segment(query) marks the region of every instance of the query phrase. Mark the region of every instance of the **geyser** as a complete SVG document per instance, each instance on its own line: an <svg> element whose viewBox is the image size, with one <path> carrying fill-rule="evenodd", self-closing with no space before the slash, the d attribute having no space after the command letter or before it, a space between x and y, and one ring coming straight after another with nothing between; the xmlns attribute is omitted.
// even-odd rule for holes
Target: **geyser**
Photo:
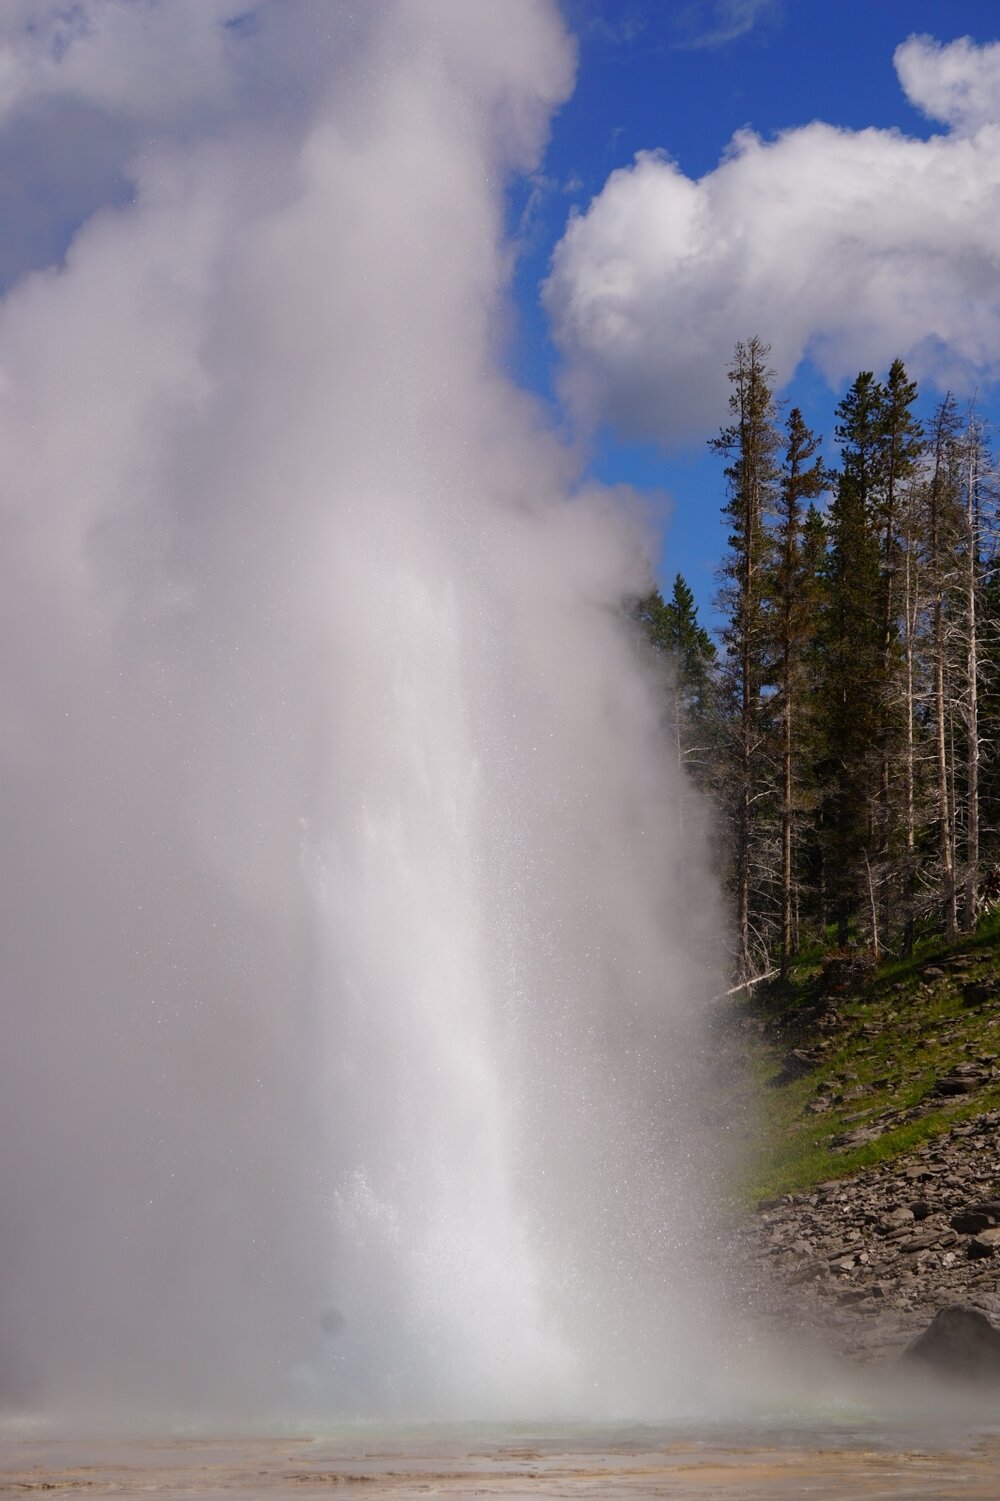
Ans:
<svg viewBox="0 0 1000 1501"><path fill-rule="evenodd" d="M631 635L622 602L649 587L645 538L625 498L576 483L576 461L501 369L510 250L504 236L504 179L538 164L551 113L571 88L573 49L549 0L308 5L297 0L134 5L96 0L7 19L8 131L74 134L78 219L61 264L37 270L27 248L0 307L0 428L5 523L0 741L5 890L0 1373L4 1403L77 1410L425 1417L667 1414L690 1388L694 1347L705 1343L701 1277L709 1175L695 1125L701 1061L698 1005L711 990L712 887L661 732L662 692ZM58 206L32 254L68 233Z"/></svg>

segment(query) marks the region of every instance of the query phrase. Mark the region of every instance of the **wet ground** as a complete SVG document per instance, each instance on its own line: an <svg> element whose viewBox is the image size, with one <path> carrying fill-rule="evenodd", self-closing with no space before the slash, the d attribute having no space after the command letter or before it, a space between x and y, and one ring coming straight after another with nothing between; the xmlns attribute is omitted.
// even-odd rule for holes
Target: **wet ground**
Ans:
<svg viewBox="0 0 1000 1501"><path fill-rule="evenodd" d="M874 1501L878 1498L931 1498L935 1501L996 1501L1000 1498L1000 1430L963 1435L827 1429L824 1433L763 1428L736 1434L736 1440L644 1430L509 1436L421 1431L389 1437L357 1431L336 1437L64 1439L17 1433L1 1440L0 1496L37 1492L98 1497L242 1498L360 1496L366 1501L480 1497L625 1498L662 1497L678 1501L781 1501L790 1497L815 1501Z"/></svg>

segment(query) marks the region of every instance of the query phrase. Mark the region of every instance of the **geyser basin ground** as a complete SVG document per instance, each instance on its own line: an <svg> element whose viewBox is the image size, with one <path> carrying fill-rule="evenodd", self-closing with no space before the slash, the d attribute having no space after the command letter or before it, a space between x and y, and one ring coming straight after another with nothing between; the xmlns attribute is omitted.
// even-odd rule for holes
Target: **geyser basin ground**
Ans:
<svg viewBox="0 0 1000 1501"><path fill-rule="evenodd" d="M902 1429L873 1432L826 1424L823 1429L766 1427L720 1432L642 1429L584 1429L555 1433L498 1434L497 1430L419 1430L408 1433L363 1428L335 1437L268 1437L241 1439L64 1440L19 1437L5 1444L0 1495L42 1490L101 1497L226 1495L239 1497L318 1496L362 1491L367 1498L499 1496L725 1498L735 1501L770 1501L807 1495L814 1501L851 1501L855 1498L934 1498L938 1501L995 1501L1000 1470L1000 1437L995 1432L971 1436Z"/></svg>

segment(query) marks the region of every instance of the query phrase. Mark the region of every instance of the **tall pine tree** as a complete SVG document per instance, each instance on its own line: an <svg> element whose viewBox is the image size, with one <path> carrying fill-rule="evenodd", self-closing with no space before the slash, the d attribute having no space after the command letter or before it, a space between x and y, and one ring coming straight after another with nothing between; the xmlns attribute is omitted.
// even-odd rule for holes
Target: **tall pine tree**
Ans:
<svg viewBox="0 0 1000 1501"><path fill-rule="evenodd" d="M804 764L810 739L806 718L809 691L807 664L809 644L814 628L817 600L817 556L814 543L815 523L807 547L805 535L806 503L816 500L829 485L823 460L817 456L821 440L807 426L798 407L788 416L786 445L780 475L777 512L773 533L775 559L768 587L772 644L771 678L774 690L770 711L779 733L781 874L780 879L780 971L783 979L796 946L797 885L794 843L804 777Z"/></svg>
<svg viewBox="0 0 1000 1501"><path fill-rule="evenodd" d="M720 571L723 583L719 598L727 620L722 636L727 649L725 676L732 712L733 881L737 908L737 967L740 980L751 978L756 960L767 961L767 938L764 925L772 876L767 862L765 802L772 787L772 769L768 766L763 692L767 679L768 622L766 616L766 582L772 566L772 543L764 520L774 506L780 443L773 371L768 367L769 347L756 337L737 344L728 376L732 389L729 404L732 421L709 446L728 460L725 472L729 497L724 509L730 528L728 550Z"/></svg>
<svg viewBox="0 0 1000 1501"><path fill-rule="evenodd" d="M883 659L883 680L880 698L882 720L879 733L881 758L876 852L882 875L882 927L888 938L896 921L897 869L902 859L907 919L912 908L911 896L913 804L913 716L915 711L911 677L911 645L906 636L912 613L908 593L913 581L913 534L914 484L924 446L921 425L912 411L918 393L916 383L909 379L901 359L894 359L883 391L879 439L881 452L872 504L873 523L880 537ZM901 797L897 771L901 763L904 771Z"/></svg>
<svg viewBox="0 0 1000 1501"><path fill-rule="evenodd" d="M825 617L822 623L824 664L824 772L823 820L827 885L841 945L847 943L864 898L869 914L872 945L878 946L872 865L881 764L880 738L884 679L884 633L879 542L873 522L874 499L883 474L882 419L884 391L871 372L861 372L837 409L837 435L842 447L842 467L830 516L830 554L828 562Z"/></svg>

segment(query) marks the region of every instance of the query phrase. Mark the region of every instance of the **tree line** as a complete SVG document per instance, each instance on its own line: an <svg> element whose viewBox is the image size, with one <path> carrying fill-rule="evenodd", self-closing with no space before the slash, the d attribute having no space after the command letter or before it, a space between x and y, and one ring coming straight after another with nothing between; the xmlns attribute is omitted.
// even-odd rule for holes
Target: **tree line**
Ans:
<svg viewBox="0 0 1000 1501"><path fill-rule="evenodd" d="M720 648L700 624L692 591L679 575L668 601L657 590L638 604L638 620L674 675L670 731L678 759L717 807L721 858L734 897L736 969L742 981L776 965L783 973L806 942L906 954L926 928L971 931L997 859L1000 833L992 817L1000 784L1000 557L997 552L998 490L984 422L947 393L924 420L917 415L918 389L897 358L883 381L862 371L835 410L839 465L832 469L798 408L780 410L767 345L757 338L737 344L730 370L729 421L710 445L725 460L727 549L720 571Z"/></svg>

